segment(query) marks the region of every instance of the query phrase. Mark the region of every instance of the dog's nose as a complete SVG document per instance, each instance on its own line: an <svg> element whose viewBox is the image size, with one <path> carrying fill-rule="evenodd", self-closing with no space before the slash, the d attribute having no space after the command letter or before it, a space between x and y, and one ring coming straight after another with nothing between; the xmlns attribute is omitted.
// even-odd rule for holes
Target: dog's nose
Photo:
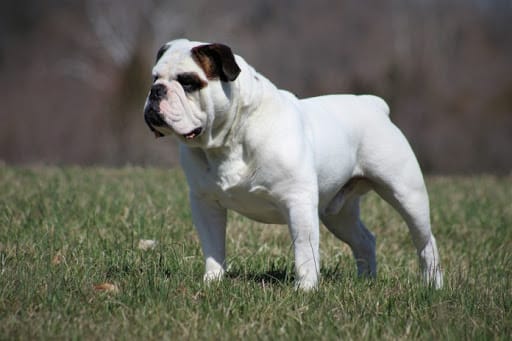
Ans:
<svg viewBox="0 0 512 341"><path fill-rule="evenodd" d="M149 98L152 100L159 100L163 98L167 93L167 88L162 84L157 84L151 87Z"/></svg>

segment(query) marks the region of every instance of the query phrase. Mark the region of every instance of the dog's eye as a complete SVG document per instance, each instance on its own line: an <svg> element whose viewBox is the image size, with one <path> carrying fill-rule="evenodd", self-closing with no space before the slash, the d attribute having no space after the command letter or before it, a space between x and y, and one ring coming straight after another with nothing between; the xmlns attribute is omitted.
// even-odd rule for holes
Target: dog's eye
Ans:
<svg viewBox="0 0 512 341"><path fill-rule="evenodd" d="M153 75L152 77L153 83L157 81L159 77L158 75Z"/></svg>
<svg viewBox="0 0 512 341"><path fill-rule="evenodd" d="M199 90L205 86L205 82L200 79L197 75L193 73L192 74L184 73L186 74L182 74L178 75L177 80L183 88L185 92L189 93L192 92Z"/></svg>

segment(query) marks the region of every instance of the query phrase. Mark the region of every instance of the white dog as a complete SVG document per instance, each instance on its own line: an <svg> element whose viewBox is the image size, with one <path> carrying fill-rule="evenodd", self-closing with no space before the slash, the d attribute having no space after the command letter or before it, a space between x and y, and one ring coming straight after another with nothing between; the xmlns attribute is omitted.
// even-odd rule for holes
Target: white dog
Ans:
<svg viewBox="0 0 512 341"><path fill-rule="evenodd" d="M436 244L430 225L428 196L418 162L405 137L389 118L389 108L383 100L375 96L335 95L299 99L289 92L277 88L225 45L200 43L182 39L169 42L158 51L156 64L152 70L154 81L145 105L145 121L157 137L172 134L180 140L180 160L189 184L193 222L199 234L205 259L204 281L208 282L222 277L225 271L226 210L231 209L260 222L288 225L293 243L297 287L306 290L317 287L319 279L319 225L321 220L332 233L351 247L355 258L359 275L376 276L375 239L358 217L360 196L372 188L405 218L418 253L423 279L428 284L440 289L443 283Z"/></svg>

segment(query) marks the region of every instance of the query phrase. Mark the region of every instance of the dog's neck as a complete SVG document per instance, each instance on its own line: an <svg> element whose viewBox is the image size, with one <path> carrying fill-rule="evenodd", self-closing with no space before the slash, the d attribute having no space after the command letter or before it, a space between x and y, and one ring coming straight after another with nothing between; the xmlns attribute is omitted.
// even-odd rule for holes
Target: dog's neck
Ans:
<svg viewBox="0 0 512 341"><path fill-rule="evenodd" d="M242 70L237 79L230 83L231 91L236 94L229 110L234 114L224 122L211 133L204 149L206 152L219 153L218 148L227 149L235 148L242 143L244 132L243 120L241 120L241 116L247 116L258 113L262 103L269 103L269 96L275 96L277 89L267 78L255 71L253 67L246 63L243 58L236 56L236 61ZM228 152L224 150L221 154Z"/></svg>
<svg viewBox="0 0 512 341"><path fill-rule="evenodd" d="M237 79L229 84L231 92L235 94L229 110L233 114L218 126L216 131L211 132L206 146L196 151L204 157L210 171L216 173L219 179L219 185L225 190L235 186L251 172L251 165L247 163L247 156L251 154L253 148L247 148L246 139L249 134L247 129L251 129L251 118L259 119L263 115L277 115L280 107L296 99L294 95L284 90L280 90L264 76L257 72L240 57L236 56L236 60L242 71ZM271 105L272 111L267 106Z"/></svg>
<svg viewBox="0 0 512 341"><path fill-rule="evenodd" d="M271 96L275 96L278 88L264 76L256 71L251 65L247 64L243 58L236 56L237 65L238 63L242 70L236 82L238 89L240 102L240 111L248 113L253 112L257 112L260 105L266 101L263 100ZM239 85L243 83L243 87Z"/></svg>

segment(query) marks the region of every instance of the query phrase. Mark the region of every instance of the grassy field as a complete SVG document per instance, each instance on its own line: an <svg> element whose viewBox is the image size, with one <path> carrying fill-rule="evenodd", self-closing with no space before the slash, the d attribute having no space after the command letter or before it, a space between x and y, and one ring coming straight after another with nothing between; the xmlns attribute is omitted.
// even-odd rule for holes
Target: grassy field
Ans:
<svg viewBox="0 0 512 341"><path fill-rule="evenodd" d="M192 225L183 174L177 170L129 168L120 169L44 168L21 169L0 166L0 339L10 340L55 339L347 339L511 339L512 331L512 177L432 177L427 179L431 200L433 226L440 248L446 287L438 292L419 286L416 256L405 226L397 214L377 196L369 194L364 201L362 211L364 222L377 235L378 278L374 281L358 280L349 249L322 228L322 284L317 292L306 294L293 290L293 255L286 226L260 225L232 213L228 229L228 258L230 265L228 279L210 287L204 287L201 282L203 265L199 242ZM157 240L156 248L145 251L137 248L141 239Z"/></svg>

